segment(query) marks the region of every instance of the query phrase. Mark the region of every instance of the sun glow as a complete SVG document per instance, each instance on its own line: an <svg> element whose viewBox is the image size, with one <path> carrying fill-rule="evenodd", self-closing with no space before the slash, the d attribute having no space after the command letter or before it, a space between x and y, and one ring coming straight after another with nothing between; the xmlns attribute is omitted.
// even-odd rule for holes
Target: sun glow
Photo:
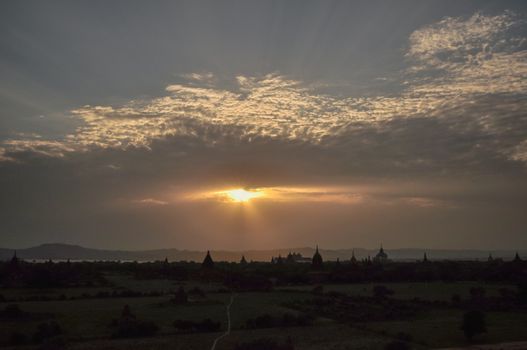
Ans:
<svg viewBox="0 0 527 350"><path fill-rule="evenodd" d="M232 201L237 202L247 202L251 199L259 197L263 195L263 193L259 191L250 191L243 189L238 189L229 190L225 191L225 193Z"/></svg>

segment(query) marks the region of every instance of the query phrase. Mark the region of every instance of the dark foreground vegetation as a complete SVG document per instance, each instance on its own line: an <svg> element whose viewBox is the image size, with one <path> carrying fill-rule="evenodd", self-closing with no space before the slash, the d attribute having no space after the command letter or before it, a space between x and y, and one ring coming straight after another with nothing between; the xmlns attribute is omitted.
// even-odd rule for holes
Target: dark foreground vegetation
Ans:
<svg viewBox="0 0 527 350"><path fill-rule="evenodd" d="M145 263L131 262L62 262L30 263L15 258L0 265L0 346L48 349L128 349L161 349L169 347L180 349L206 349L228 328L226 306L234 293L230 310L231 332L218 343L217 349L335 349L422 349L510 341L527 341L527 263L518 258L513 261L490 260L485 262L428 261L408 262L370 261L324 262L314 258L312 264L276 259L271 263L217 263L209 255L203 263L158 261Z"/></svg>

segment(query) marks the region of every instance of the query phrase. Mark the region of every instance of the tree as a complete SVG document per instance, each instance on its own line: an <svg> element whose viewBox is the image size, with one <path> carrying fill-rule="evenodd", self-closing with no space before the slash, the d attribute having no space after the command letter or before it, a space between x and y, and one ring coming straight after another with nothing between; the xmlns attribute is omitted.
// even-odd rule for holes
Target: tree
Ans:
<svg viewBox="0 0 527 350"><path fill-rule="evenodd" d="M373 289L373 294L375 298L379 299L383 299L389 296L394 294L394 291L390 289L385 286L381 285L375 285Z"/></svg>
<svg viewBox="0 0 527 350"><path fill-rule="evenodd" d="M188 296L183 287L181 285L179 288L174 295L174 296L171 300L172 303L179 304L184 304L188 303Z"/></svg>
<svg viewBox="0 0 527 350"><path fill-rule="evenodd" d="M472 340L474 336L482 333L486 333L486 327L485 316L482 312L478 311L469 311L464 314L461 329L469 340Z"/></svg>
<svg viewBox="0 0 527 350"><path fill-rule="evenodd" d="M393 341L385 345L384 349L387 350L409 350L410 348L410 347L406 342L400 341Z"/></svg>

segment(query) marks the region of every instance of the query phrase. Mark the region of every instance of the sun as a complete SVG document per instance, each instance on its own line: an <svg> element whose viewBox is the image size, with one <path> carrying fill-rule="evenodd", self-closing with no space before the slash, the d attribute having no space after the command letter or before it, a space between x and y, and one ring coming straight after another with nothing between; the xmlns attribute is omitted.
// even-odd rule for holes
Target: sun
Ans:
<svg viewBox="0 0 527 350"><path fill-rule="evenodd" d="M240 188L238 189L229 190L225 191L226 194L232 201L237 202L247 202L251 199L259 197L262 195L262 192L256 191L250 191Z"/></svg>

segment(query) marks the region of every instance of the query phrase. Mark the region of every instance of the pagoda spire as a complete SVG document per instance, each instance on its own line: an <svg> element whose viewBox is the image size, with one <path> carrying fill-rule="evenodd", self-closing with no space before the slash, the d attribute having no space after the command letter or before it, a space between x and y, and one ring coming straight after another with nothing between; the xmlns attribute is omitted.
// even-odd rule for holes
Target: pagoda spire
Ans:
<svg viewBox="0 0 527 350"><path fill-rule="evenodd" d="M210 254L210 251L208 250L205 258L204 259L202 264L202 268L208 269L212 269L214 267L214 263Z"/></svg>
<svg viewBox="0 0 527 350"><path fill-rule="evenodd" d="M357 260L354 253L354 248L352 251L352 255L351 260L350 258L351 263L355 264L357 261Z"/></svg>
<svg viewBox="0 0 527 350"><path fill-rule="evenodd" d="M14 252L13 256L11 260L11 264L17 264L19 260L17 256L17 252L15 249Z"/></svg>
<svg viewBox="0 0 527 350"><path fill-rule="evenodd" d="M314 254L312 259L312 263L311 267L314 269L318 269L322 268L323 262L323 260L321 255L319 252L318 245L316 245L316 250Z"/></svg>

